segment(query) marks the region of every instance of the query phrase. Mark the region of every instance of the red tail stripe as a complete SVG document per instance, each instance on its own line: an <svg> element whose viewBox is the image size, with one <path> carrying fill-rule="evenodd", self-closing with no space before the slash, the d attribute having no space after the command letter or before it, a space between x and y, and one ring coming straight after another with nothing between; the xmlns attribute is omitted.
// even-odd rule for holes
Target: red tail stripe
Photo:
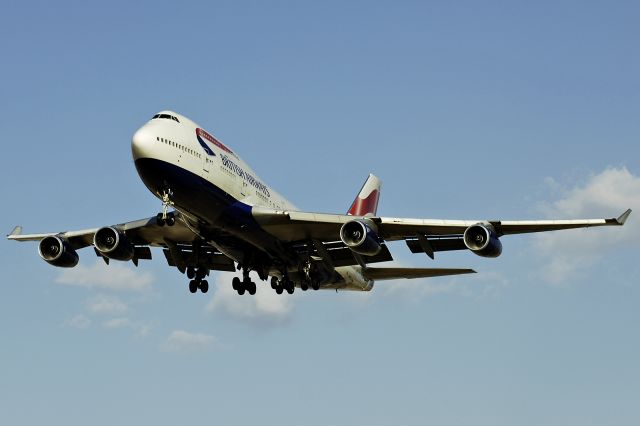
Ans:
<svg viewBox="0 0 640 426"><path fill-rule="evenodd" d="M378 203L379 197L379 190L373 190L365 199L358 197L356 198L348 211L348 214L358 216L363 216L370 213L375 214L377 210Z"/></svg>

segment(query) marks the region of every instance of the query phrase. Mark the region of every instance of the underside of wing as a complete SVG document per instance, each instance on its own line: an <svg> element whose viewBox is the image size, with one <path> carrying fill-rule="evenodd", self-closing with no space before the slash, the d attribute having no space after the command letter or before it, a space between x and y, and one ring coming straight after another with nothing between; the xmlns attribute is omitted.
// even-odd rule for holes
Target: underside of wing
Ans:
<svg viewBox="0 0 640 426"><path fill-rule="evenodd" d="M111 260L131 260L137 265L140 259L151 259L150 246L163 248L168 264L176 267L183 272L190 267L205 267L210 270L235 271L233 260L201 241L194 224L190 224L189 219L174 211L175 220L172 226L161 224L153 217L100 228L52 233L30 234L23 235L21 227L16 227L6 238L17 241L39 241L52 251L51 257L44 254L44 259L55 266L75 266L78 256L75 251L95 244L100 233L104 231L102 241L105 245L115 242L114 247L107 250L98 243L94 250L97 256L102 258L107 264ZM68 253L66 262L57 256L57 251Z"/></svg>
<svg viewBox="0 0 640 426"><path fill-rule="evenodd" d="M408 279L434 277L453 275L468 274L477 272L472 269L437 268L366 268L362 273L366 278L374 280L388 280L404 278Z"/></svg>
<svg viewBox="0 0 640 426"><path fill-rule="evenodd" d="M603 226L623 226L631 213L631 209L627 209L626 211L616 218L600 219L572 220L551 220L529 221L500 221L496 226L496 230L502 235L542 232L569 229L594 227Z"/></svg>
<svg viewBox="0 0 640 426"><path fill-rule="evenodd" d="M152 217L119 224L111 226L116 230L125 234L130 242L135 245L146 245L160 247L166 246L165 240L188 243L192 241L195 237L194 232L180 220L176 220L175 226L161 226L156 221L156 217ZM9 240L22 241L39 241L49 236L57 236L66 240L73 249L79 249L93 245L93 240L96 233L100 228L95 228L76 231L67 231L50 233L30 234L22 234L22 227L17 226L7 237Z"/></svg>
<svg viewBox="0 0 640 426"><path fill-rule="evenodd" d="M301 258L310 257L321 261L326 264L331 269L344 266L358 265L362 262L366 264L385 262L394 260L386 244L382 243L380 252L374 255L368 256L360 256L360 260L357 255L340 241L321 243L317 241L315 244L297 244L292 246ZM322 245L319 248L318 244Z"/></svg>

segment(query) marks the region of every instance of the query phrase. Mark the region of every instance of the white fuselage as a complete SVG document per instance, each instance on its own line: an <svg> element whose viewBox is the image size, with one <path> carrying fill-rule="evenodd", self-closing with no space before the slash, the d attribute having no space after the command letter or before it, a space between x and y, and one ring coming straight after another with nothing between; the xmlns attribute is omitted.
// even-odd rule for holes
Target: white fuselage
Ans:
<svg viewBox="0 0 640 426"><path fill-rule="evenodd" d="M295 206L263 182L247 164L232 151L191 120L174 112L164 111L157 115L167 115L178 118L179 122L164 118L152 119L135 133L132 140L132 152L134 160L141 158L152 158L176 165L204 179L245 204L286 210L295 208ZM199 135L212 153L207 152L198 141Z"/></svg>

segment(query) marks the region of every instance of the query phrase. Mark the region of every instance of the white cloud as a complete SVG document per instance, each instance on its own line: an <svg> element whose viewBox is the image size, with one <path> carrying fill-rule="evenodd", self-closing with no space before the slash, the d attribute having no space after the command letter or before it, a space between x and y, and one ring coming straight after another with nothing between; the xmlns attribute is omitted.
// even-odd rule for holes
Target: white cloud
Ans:
<svg viewBox="0 0 640 426"><path fill-rule="evenodd" d="M91 319L82 314L78 314L67 321L65 323L67 326L79 329L87 329L91 324Z"/></svg>
<svg viewBox="0 0 640 426"><path fill-rule="evenodd" d="M214 336L203 333L193 333L182 330L176 330L171 333L163 344L162 349L169 352L193 352L209 350L215 346L217 342Z"/></svg>
<svg viewBox="0 0 640 426"><path fill-rule="evenodd" d="M128 318L124 317L118 317L107 320L102 323L103 327L107 329L118 329L125 328L133 330L136 336L140 337L144 337L148 335L151 329L149 325L141 322L137 322L133 321Z"/></svg>
<svg viewBox="0 0 640 426"><path fill-rule="evenodd" d="M215 313L254 326L267 328L285 323L291 318L294 310L293 301L296 295L278 294L268 285L262 282L257 282L257 293L253 296L246 294L239 296L230 284L231 274L222 274L218 277L214 295L206 308L207 312Z"/></svg>
<svg viewBox="0 0 640 426"><path fill-rule="evenodd" d="M128 311L128 306L118 298L114 296L111 296L100 294L92 298L87 303L87 310L93 314L104 315L120 315Z"/></svg>
<svg viewBox="0 0 640 426"><path fill-rule="evenodd" d="M115 291L135 291L140 292L149 290L153 281L153 276L148 272L143 272L136 270L131 267L115 261L108 265L104 264L100 259L92 266L79 265L74 268L63 270L55 281L60 284L90 288L114 290Z"/></svg>
<svg viewBox="0 0 640 426"><path fill-rule="evenodd" d="M102 323L105 328L112 329L128 327L131 325L131 320L128 318L118 317L120 318L114 318L107 320Z"/></svg>
<svg viewBox="0 0 640 426"><path fill-rule="evenodd" d="M544 261L543 275L545 279L554 284L563 283L579 275L579 271L585 271L602 257L607 250L637 243L640 238L640 222L636 219L640 211L640 177L631 173L628 168L608 168L596 175L592 175L585 183L566 190L553 179L548 178L547 181L552 190L560 194L560 198L554 202L546 203L541 206L544 213L551 218L607 218L616 216L631 207L634 211L624 227L610 227L570 230L546 233L536 236L534 247L537 253Z"/></svg>
<svg viewBox="0 0 640 426"><path fill-rule="evenodd" d="M383 291L388 295L409 295L416 298L428 297L439 294L458 292L466 292L465 287L454 279L440 278L423 278L421 279L399 279L386 282L377 282L373 291Z"/></svg>

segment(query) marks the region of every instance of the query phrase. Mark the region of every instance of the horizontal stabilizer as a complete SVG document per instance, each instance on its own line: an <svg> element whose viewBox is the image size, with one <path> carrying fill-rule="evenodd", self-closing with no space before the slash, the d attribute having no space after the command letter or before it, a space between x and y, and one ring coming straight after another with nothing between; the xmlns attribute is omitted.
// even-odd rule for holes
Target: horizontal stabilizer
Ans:
<svg viewBox="0 0 640 426"><path fill-rule="evenodd" d="M473 269L434 268L433 268L368 268L362 272L366 278L374 280L387 280L403 278L407 279L433 277L464 274L475 273Z"/></svg>

